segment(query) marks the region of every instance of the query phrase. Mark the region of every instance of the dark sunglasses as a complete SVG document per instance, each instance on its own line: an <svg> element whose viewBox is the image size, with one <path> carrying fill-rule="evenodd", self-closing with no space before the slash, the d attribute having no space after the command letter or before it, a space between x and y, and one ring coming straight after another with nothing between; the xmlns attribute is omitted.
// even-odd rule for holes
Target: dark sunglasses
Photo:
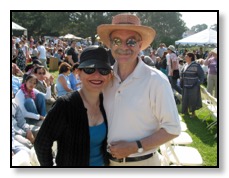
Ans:
<svg viewBox="0 0 229 178"><path fill-rule="evenodd" d="M42 72L37 73L40 75L45 75L45 72L42 73Z"/></svg>
<svg viewBox="0 0 229 178"><path fill-rule="evenodd" d="M135 47L138 41L137 40L133 38L130 38L126 40L126 45L130 47ZM118 38L115 38L111 40L112 45L115 46L120 46L122 44L122 40Z"/></svg>
<svg viewBox="0 0 229 178"><path fill-rule="evenodd" d="M101 75L107 75L112 71L110 69L100 68L95 69L97 68L83 68L82 70L87 74L93 74L97 69L98 71Z"/></svg>

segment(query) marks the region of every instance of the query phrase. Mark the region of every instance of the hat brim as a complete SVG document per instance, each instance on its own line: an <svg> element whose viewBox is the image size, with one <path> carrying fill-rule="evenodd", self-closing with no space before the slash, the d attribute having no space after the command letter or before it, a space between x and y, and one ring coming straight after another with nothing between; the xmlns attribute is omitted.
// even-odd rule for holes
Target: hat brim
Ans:
<svg viewBox="0 0 229 178"><path fill-rule="evenodd" d="M112 69L109 63L104 63L104 62L99 60L91 59L92 60L88 60L81 63L80 64L78 67L79 69L86 68L103 68L111 70Z"/></svg>
<svg viewBox="0 0 229 178"><path fill-rule="evenodd" d="M137 26L130 24L114 24L116 25L108 24L104 24L97 27L97 32L99 36L101 41L108 47L110 48L110 36L111 32L118 30L127 30L134 31L140 34L140 35L142 39L142 43L141 50L143 50L147 48L153 41L156 35L156 34L155 30L149 27L145 26Z"/></svg>

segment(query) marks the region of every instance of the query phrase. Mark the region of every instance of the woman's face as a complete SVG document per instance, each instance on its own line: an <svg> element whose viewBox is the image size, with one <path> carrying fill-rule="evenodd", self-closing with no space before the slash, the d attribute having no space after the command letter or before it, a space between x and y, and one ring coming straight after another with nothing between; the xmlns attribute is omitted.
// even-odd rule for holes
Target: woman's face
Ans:
<svg viewBox="0 0 229 178"><path fill-rule="evenodd" d="M26 86L27 90L32 91L30 90L34 89L37 83L37 80L33 78L30 78L30 79L26 81Z"/></svg>
<svg viewBox="0 0 229 178"><path fill-rule="evenodd" d="M83 70L79 70L78 73L79 77L82 84L82 88L86 88L88 91L101 92L105 87L107 85L111 78L111 73L110 73L107 75L101 75L97 69L96 70L94 73L90 74L85 73Z"/></svg>
<svg viewBox="0 0 229 178"><path fill-rule="evenodd" d="M187 55L185 55L185 61L189 63L190 61L191 63L191 57L190 57Z"/></svg>

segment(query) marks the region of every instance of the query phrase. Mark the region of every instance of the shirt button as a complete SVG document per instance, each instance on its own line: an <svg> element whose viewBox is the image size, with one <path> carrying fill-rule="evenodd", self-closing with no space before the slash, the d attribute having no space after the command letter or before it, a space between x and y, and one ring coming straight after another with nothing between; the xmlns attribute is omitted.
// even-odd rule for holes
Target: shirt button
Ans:
<svg viewBox="0 0 229 178"><path fill-rule="evenodd" d="M122 82L119 82L120 85Z"/></svg>
<svg viewBox="0 0 229 178"><path fill-rule="evenodd" d="M120 93L120 91L117 92Z"/></svg>

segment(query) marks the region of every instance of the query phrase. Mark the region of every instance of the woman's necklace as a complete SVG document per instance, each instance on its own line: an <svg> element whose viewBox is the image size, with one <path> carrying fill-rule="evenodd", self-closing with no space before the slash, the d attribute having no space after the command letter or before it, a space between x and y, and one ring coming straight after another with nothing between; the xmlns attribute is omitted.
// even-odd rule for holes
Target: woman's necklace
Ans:
<svg viewBox="0 0 229 178"><path fill-rule="evenodd" d="M95 126L100 124L101 122L102 124L103 119L100 109L99 104L99 100L97 101L95 105L91 105L86 98L83 91L81 90L80 89L80 93L84 103L84 107L85 106L87 110L87 114L88 118L89 126Z"/></svg>

